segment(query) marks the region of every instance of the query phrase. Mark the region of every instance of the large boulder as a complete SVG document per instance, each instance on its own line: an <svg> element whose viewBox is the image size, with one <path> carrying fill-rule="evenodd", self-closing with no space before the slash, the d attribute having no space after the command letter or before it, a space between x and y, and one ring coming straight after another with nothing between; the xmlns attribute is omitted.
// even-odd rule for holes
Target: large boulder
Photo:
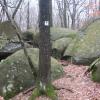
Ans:
<svg viewBox="0 0 100 100"><path fill-rule="evenodd" d="M1 60L1 59L5 58L6 55L9 55L9 53L2 52L1 50L4 46L5 48L5 46L8 42L5 34L1 34L0 37L0 62Z"/></svg>
<svg viewBox="0 0 100 100"><path fill-rule="evenodd" d="M57 28L53 27L55 28L51 28L51 34L50 32L51 36L51 40L53 41L57 40L61 38L66 38L64 37L69 38L75 38L77 32L74 30L63 28Z"/></svg>
<svg viewBox="0 0 100 100"><path fill-rule="evenodd" d="M57 58L61 58L65 50L68 46L72 40L72 38L68 38L64 37L66 38L61 38L57 40L52 43L52 53L53 57Z"/></svg>
<svg viewBox="0 0 100 100"><path fill-rule="evenodd" d="M51 37L51 41L53 41L58 40L58 39L67 37L68 38L74 38L76 35L76 31L74 30L63 28L51 28L51 33L50 31ZM30 29L28 30L25 32L24 32L22 36L24 40L29 41L30 40L34 40L36 42L40 41L39 40L39 31L38 30Z"/></svg>
<svg viewBox="0 0 100 100"><path fill-rule="evenodd" d="M3 58L4 59L13 53L22 48L21 45L21 43L19 41L18 37L17 37L15 28L13 27L10 21L3 21L5 22L0 23L0 62ZM26 44L25 43L26 47L30 47L28 46L30 45Z"/></svg>
<svg viewBox="0 0 100 100"><path fill-rule="evenodd" d="M22 39L28 43L32 44L33 45L35 46L33 47L38 47L39 38L39 34L38 30L34 31L36 30L32 28L33 29L28 29L28 30L22 33Z"/></svg>
<svg viewBox="0 0 100 100"><path fill-rule="evenodd" d="M21 49L22 49L21 43L19 42L8 42L10 43L6 43L0 50L0 61L3 59L7 58L8 56L12 54ZM29 44L25 43L25 45L27 48L31 47Z"/></svg>
<svg viewBox="0 0 100 100"><path fill-rule="evenodd" d="M62 57L61 54L63 54L65 47L66 49L71 40L75 38L76 37L76 33L78 33L74 30L64 28L60 28L52 27L51 30L50 35L51 35L50 39L51 37L52 49L52 56L56 58L61 58ZM27 41L28 43L33 44L34 47L38 47L39 39L39 31L34 29L31 29L27 30L27 31L23 33L22 38L23 36L23 40Z"/></svg>
<svg viewBox="0 0 100 100"><path fill-rule="evenodd" d="M73 41L66 50L64 54L64 56L68 56L68 55L72 56L75 62L79 64L89 64L93 62L93 60L94 60L100 56L100 19L99 19L95 21L90 24L84 31L85 35L81 38L79 36L75 39Z"/></svg>
<svg viewBox="0 0 100 100"><path fill-rule="evenodd" d="M7 97L11 97L15 95L15 94L20 92L21 91L34 85L34 79L32 73L32 72L29 65L27 60L23 52L23 50L20 50L10 56L6 59L1 61L0 64L0 95L3 95ZM63 76L63 71L62 67L58 62L58 61L53 58L51 58L51 76L52 80L53 80L60 77L62 74ZM39 57L39 50L35 48L29 48L31 49L27 49L30 57L31 57L34 67L38 70L39 66L38 67Z"/></svg>
<svg viewBox="0 0 100 100"><path fill-rule="evenodd" d="M22 48L21 43L17 41L15 42L9 42L7 39L6 35L5 34L1 34L0 37L0 62L3 58L4 59L18 50ZM25 43L26 48L27 47L31 47L29 44Z"/></svg>

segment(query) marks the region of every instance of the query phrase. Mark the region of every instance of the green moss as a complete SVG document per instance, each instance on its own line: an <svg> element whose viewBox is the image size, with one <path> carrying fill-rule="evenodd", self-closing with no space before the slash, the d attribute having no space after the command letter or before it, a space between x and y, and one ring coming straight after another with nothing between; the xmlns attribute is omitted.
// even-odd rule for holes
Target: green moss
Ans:
<svg viewBox="0 0 100 100"><path fill-rule="evenodd" d="M8 40L12 40L10 39L14 38L12 39L18 41L18 39L16 35L16 31L13 27L10 21L5 21L1 23L0 26L0 31L1 33L5 33L7 37Z"/></svg>
<svg viewBox="0 0 100 100"><path fill-rule="evenodd" d="M88 27L85 31L86 35L78 42L79 48L78 48L76 53L75 56L77 56L87 58L92 57L90 58L98 56L98 54L100 54L99 50L100 52L100 46L99 48L100 43L99 38L100 40L100 26L99 28L100 24L100 20L99 20L95 22L88 26Z"/></svg>
<svg viewBox="0 0 100 100"><path fill-rule="evenodd" d="M62 57L61 52L56 49L52 49L52 56L57 59L60 59Z"/></svg>
<svg viewBox="0 0 100 100"><path fill-rule="evenodd" d="M4 94L3 89L4 86L6 89L9 84L9 82L12 82L13 86L13 90L17 92L15 93L18 93L28 88L29 88L34 85L34 81L35 81L33 77L33 75L27 60L24 54L23 50L20 50L18 51L12 55L7 58L7 59L1 61L0 64L0 76L3 76L0 79L0 95L3 95ZM58 78L63 75L63 69L61 65L60 65L56 59L52 58L51 59L51 79L54 80ZM33 64L37 71L39 67L38 60L39 62L39 49L31 48L29 48L28 50L27 48L29 55L32 59ZM13 95L13 91L11 91L12 93Z"/></svg>
<svg viewBox="0 0 100 100"><path fill-rule="evenodd" d="M40 87L42 86L37 85L37 88L34 89L32 94L30 98L28 99L31 100L35 100L36 98L36 97L44 95L48 97L52 100L57 100L57 95L55 91L53 86L51 84L47 84L45 90Z"/></svg>
<svg viewBox="0 0 100 100"><path fill-rule="evenodd" d="M91 79L95 82L99 82L100 84L100 58L96 59L92 64L94 64L94 66L92 68Z"/></svg>
<svg viewBox="0 0 100 100"><path fill-rule="evenodd" d="M51 36L51 41L54 41L58 39L66 37L71 38L75 38L77 31L64 28L58 28L55 27L51 28L51 34L50 32ZM26 37L30 35L31 37L33 34L33 39L37 39L35 40L39 41L38 37L39 35L39 31L38 30L36 31L33 29L35 28L31 29L30 29L23 33L23 38L27 39L26 38L28 39L28 37ZM29 34L29 35L25 35L25 34Z"/></svg>
<svg viewBox="0 0 100 100"><path fill-rule="evenodd" d="M79 38L78 34L75 39L72 41L71 42L66 49L63 56L74 56L75 53L79 47L80 36Z"/></svg>
<svg viewBox="0 0 100 100"><path fill-rule="evenodd" d="M0 49L2 49L6 44L7 42L8 44L7 38L5 34L2 34L0 37Z"/></svg>
<svg viewBox="0 0 100 100"><path fill-rule="evenodd" d="M95 21L88 26L84 31L84 32L80 33L82 34L84 33L84 36L83 34L82 38L79 36L77 37L76 35L76 37L70 44L66 50L64 54L64 56L73 56L76 62L80 62L78 63L83 62L80 64L90 63L88 64L92 63L92 61L96 59L100 54L100 19L96 21Z"/></svg>
<svg viewBox="0 0 100 100"><path fill-rule="evenodd" d="M50 32L51 36L51 40L53 41L58 40L58 39L67 37L68 38L75 38L75 37L77 33L77 31L69 29L56 27L52 27L51 30L51 34Z"/></svg>
<svg viewBox="0 0 100 100"><path fill-rule="evenodd" d="M91 79L95 82L100 82L100 76L97 72L97 68L96 65L92 72L91 77Z"/></svg>
<svg viewBox="0 0 100 100"><path fill-rule="evenodd" d="M55 91L53 86L50 84L48 84L46 88L46 95L53 100L57 100L57 95Z"/></svg>
<svg viewBox="0 0 100 100"><path fill-rule="evenodd" d="M32 93L31 98L30 96L29 100L35 100L36 98L36 97L40 96L40 92L38 88L35 88Z"/></svg>
<svg viewBox="0 0 100 100"><path fill-rule="evenodd" d="M9 92L11 91L7 92L3 97L4 97L4 100L10 100L8 99L16 95L16 93L14 92Z"/></svg>
<svg viewBox="0 0 100 100"><path fill-rule="evenodd" d="M66 49L72 40L71 38L61 38L53 42L52 47L52 49L55 49L61 52L62 53L65 49L65 47Z"/></svg>

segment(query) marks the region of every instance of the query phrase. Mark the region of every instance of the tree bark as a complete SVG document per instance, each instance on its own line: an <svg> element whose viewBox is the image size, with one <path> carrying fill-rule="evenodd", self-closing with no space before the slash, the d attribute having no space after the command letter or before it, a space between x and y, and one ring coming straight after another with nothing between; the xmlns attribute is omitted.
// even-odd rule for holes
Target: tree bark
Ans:
<svg viewBox="0 0 100 100"><path fill-rule="evenodd" d="M56 0L57 4L59 17L60 19L61 27L65 26L63 24L63 15L62 17L63 13L61 6L62 2L60 4L60 1Z"/></svg>
<svg viewBox="0 0 100 100"><path fill-rule="evenodd" d="M30 13L29 12L30 4L28 0L27 11L27 29L31 28L30 27Z"/></svg>
<svg viewBox="0 0 100 100"><path fill-rule="evenodd" d="M50 0L50 5L49 3L50 8L49 6L50 12L50 27L54 26L53 25L53 21L52 14L52 0Z"/></svg>
<svg viewBox="0 0 100 100"><path fill-rule="evenodd" d="M64 27L67 28L67 20L66 15L67 9L66 0L64 0L64 8L63 15Z"/></svg>
<svg viewBox="0 0 100 100"><path fill-rule="evenodd" d="M76 19L75 21L76 13L76 4L75 0L73 0L73 12L71 16L72 21L71 26L72 29L75 29L75 23Z"/></svg>
<svg viewBox="0 0 100 100"><path fill-rule="evenodd" d="M39 52L39 79L42 84L43 85L44 85L48 84L51 80L51 50L50 35L50 12L49 8L50 10L49 6L50 7L49 5L51 1L49 0L40 0L39 3L39 12L40 16L39 25L40 36L39 47L40 51Z"/></svg>
<svg viewBox="0 0 100 100"><path fill-rule="evenodd" d="M19 0L18 4L14 11L12 15L12 19L14 19L17 12L22 2L22 0Z"/></svg>
<svg viewBox="0 0 100 100"><path fill-rule="evenodd" d="M99 1L99 12L100 10L100 0ZM99 14L100 16L100 11Z"/></svg>
<svg viewBox="0 0 100 100"><path fill-rule="evenodd" d="M7 11L8 11L7 2L6 0L3 0L4 5ZM5 12L8 19L9 21L9 18L6 12ZM2 5L3 10L4 12L4 7Z"/></svg>
<svg viewBox="0 0 100 100"><path fill-rule="evenodd" d="M70 25L69 16L68 14L67 19L67 25L68 29L70 27L69 23Z"/></svg>

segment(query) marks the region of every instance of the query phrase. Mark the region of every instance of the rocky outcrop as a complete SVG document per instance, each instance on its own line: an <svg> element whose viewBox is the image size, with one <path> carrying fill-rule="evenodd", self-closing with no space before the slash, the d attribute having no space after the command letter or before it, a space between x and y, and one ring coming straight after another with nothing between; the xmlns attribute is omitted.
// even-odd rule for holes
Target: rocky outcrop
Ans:
<svg viewBox="0 0 100 100"><path fill-rule="evenodd" d="M100 56L100 20L97 20L92 23L83 31L85 34L84 36L80 38L79 34L76 39L75 38L69 46L68 49L67 48L64 54L64 56L69 56L73 57L74 61L75 62L79 64L89 64L93 62L94 60Z"/></svg>
<svg viewBox="0 0 100 100"><path fill-rule="evenodd" d="M34 80L33 75L27 60L23 52L23 50L20 50L10 56L6 59L1 61L0 64L0 95L8 96L8 97L13 95L14 96L15 94L20 92L21 91L34 85ZM61 66L56 59L52 58L51 59L51 76L52 80L59 78L62 74L63 76L63 70ZM38 67L39 55L39 51L38 49L30 48L31 49L27 49L30 57L31 57L33 64L38 71L39 65Z"/></svg>

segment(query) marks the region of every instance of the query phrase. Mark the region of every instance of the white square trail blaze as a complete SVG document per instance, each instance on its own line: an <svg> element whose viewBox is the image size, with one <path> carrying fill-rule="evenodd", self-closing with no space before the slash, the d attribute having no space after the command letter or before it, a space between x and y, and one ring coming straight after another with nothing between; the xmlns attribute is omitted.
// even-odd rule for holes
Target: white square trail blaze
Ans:
<svg viewBox="0 0 100 100"><path fill-rule="evenodd" d="M49 26L49 21L44 21L44 25L46 26Z"/></svg>

